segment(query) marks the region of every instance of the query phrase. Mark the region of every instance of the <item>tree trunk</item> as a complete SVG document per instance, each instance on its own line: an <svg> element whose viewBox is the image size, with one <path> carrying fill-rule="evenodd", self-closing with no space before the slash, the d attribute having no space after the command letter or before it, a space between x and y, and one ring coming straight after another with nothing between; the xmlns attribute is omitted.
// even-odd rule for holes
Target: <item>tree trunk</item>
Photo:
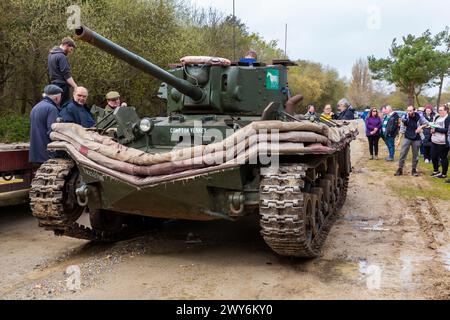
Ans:
<svg viewBox="0 0 450 320"><path fill-rule="evenodd" d="M4 97L3 97L5 93L5 86L2 82L2 84L0 84L0 97L2 101L4 101Z"/></svg>
<svg viewBox="0 0 450 320"><path fill-rule="evenodd" d="M21 104L20 113L22 116L26 114L26 110L28 97L27 92L27 88L23 87L22 92L22 100Z"/></svg>
<svg viewBox="0 0 450 320"><path fill-rule="evenodd" d="M440 79L439 91L437 101L437 108L439 108L441 100L442 92L444 81L445 76L443 74Z"/></svg>
<svg viewBox="0 0 450 320"><path fill-rule="evenodd" d="M31 101L31 105L35 105L41 98L41 93L40 86L42 82L41 80L42 78L42 74L40 74L39 64L40 64L38 51L33 49L32 54L33 58L31 67L31 71L29 76L30 80L32 96L30 97Z"/></svg>
<svg viewBox="0 0 450 320"><path fill-rule="evenodd" d="M413 87L409 89L408 96L408 107L411 106L415 107L415 92L414 87Z"/></svg>
<svg viewBox="0 0 450 320"><path fill-rule="evenodd" d="M421 107L420 106L420 100L419 99L420 93L415 93L415 97L417 104L417 108Z"/></svg>
<svg viewBox="0 0 450 320"><path fill-rule="evenodd" d="M441 100L443 85L444 85L445 73L443 73L440 78L439 92L438 94L437 105L438 110L440 105ZM447 55L450 51L450 43L449 41L447 48L447 50L445 52Z"/></svg>
<svg viewBox="0 0 450 320"><path fill-rule="evenodd" d="M17 76L14 76L12 79L13 86L12 84L7 91L7 98L4 99L9 99L8 107L13 110L16 110L16 102L17 102L16 98L19 91L19 86L20 88L21 82L19 81L17 81Z"/></svg>

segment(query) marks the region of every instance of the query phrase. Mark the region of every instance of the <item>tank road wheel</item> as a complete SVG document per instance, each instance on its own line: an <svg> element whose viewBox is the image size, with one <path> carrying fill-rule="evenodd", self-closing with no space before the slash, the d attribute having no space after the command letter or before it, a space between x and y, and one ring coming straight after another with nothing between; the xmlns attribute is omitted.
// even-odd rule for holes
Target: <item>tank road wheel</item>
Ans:
<svg viewBox="0 0 450 320"><path fill-rule="evenodd" d="M324 216L327 217L333 214L334 210L333 195L333 186L331 181L326 179L321 179L319 185L320 187L323 192L324 202Z"/></svg>
<svg viewBox="0 0 450 320"><path fill-rule="evenodd" d="M304 233L303 237L305 238L307 246L311 246L313 240L316 233L315 226L314 211L316 199L309 194L304 193L303 198L303 210L300 210L300 217L304 222L304 227L303 229Z"/></svg>
<svg viewBox="0 0 450 320"><path fill-rule="evenodd" d="M337 180L335 176L330 174L325 176L327 177L324 180L329 182L330 186L330 196L329 201L330 211L329 209L330 215L335 213L336 212L338 199L339 196L337 188Z"/></svg>
<svg viewBox="0 0 450 320"><path fill-rule="evenodd" d="M266 172L262 170L261 174L260 207L262 235L267 244L277 253L282 256L294 257L313 258L318 256L333 222L332 219L326 218L324 214L327 206L327 199L333 198L334 190L331 181L325 180L321 183L325 188L320 187L312 188L310 194L303 191L305 184L306 168L301 165L285 165L276 170ZM328 204L329 216L333 212Z"/></svg>
<svg viewBox="0 0 450 320"><path fill-rule="evenodd" d="M315 217L316 233L320 233L319 232L323 225L325 220L325 209L327 205L322 188L313 188L312 192L317 198L317 204L314 211L315 213Z"/></svg>

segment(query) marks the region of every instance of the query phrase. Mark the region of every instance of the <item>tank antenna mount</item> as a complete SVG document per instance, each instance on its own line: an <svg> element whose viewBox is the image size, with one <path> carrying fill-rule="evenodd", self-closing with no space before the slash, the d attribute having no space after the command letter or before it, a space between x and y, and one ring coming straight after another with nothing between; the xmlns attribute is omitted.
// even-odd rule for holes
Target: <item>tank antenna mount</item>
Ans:
<svg viewBox="0 0 450 320"><path fill-rule="evenodd" d="M285 51L284 49L285 54L285 58L288 59L287 50L288 33L288 25L286 22L285 27Z"/></svg>

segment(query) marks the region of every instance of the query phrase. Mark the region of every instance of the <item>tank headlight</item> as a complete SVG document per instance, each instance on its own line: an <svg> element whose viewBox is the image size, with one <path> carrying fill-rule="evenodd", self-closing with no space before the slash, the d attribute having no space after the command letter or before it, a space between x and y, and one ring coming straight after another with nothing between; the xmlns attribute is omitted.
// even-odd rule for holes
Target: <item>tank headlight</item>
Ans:
<svg viewBox="0 0 450 320"><path fill-rule="evenodd" d="M150 118L145 118L141 120L139 124L139 128L141 132L146 134L150 132L153 128L153 123Z"/></svg>

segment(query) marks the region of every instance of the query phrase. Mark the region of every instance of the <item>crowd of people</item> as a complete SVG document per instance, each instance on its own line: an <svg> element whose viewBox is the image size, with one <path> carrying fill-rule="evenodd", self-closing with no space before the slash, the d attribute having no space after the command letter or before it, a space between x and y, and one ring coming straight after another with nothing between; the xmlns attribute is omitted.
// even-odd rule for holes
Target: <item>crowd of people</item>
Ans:
<svg viewBox="0 0 450 320"><path fill-rule="evenodd" d="M367 116L365 120L366 128L366 135L369 142L370 160L379 159L379 142L382 138L388 148L389 156L385 159L390 162L395 161L396 152L398 149L400 154L399 161L399 166L395 176L403 176L405 165L410 149L412 153L412 169L411 174L416 177L420 176L417 169L422 155L425 163L433 163L433 169L432 177L445 180L450 184L450 180L446 180L449 166L448 156L450 148L450 121L449 106L446 104L441 106L435 111L432 105L427 105L424 109L417 110L412 106L408 106L406 114L400 116L390 105L386 106L381 109L381 115L377 108L372 108Z"/></svg>
<svg viewBox="0 0 450 320"><path fill-rule="evenodd" d="M339 112L336 114L333 113L333 107L329 104L324 107L323 113L319 115L316 111L316 107L312 104L308 105L307 110L308 110L304 117L307 119L321 119L326 121L335 120L356 120L356 111L347 99L343 98L337 104L337 108Z"/></svg>
<svg viewBox="0 0 450 320"><path fill-rule="evenodd" d="M420 154L424 159L424 163L433 163L433 170L432 177L450 182L447 178L449 165L448 157L450 148L450 117L448 104L441 105L435 110L431 104L417 110L412 106L408 107L406 112L397 112L389 105L382 107L380 111L376 108L371 108L364 116L366 132L369 146L370 160L379 160L380 140L384 141L388 150L388 156L384 159L388 162L394 162L396 153L399 153L399 164L394 176L402 176L410 150L412 154L412 165L411 176L419 177L418 167L420 160ZM332 105L326 105L320 117L323 121L338 120L354 120L356 112L347 99L342 99L338 104L339 115L334 115ZM309 119L317 116L315 105L309 105L305 118Z"/></svg>

